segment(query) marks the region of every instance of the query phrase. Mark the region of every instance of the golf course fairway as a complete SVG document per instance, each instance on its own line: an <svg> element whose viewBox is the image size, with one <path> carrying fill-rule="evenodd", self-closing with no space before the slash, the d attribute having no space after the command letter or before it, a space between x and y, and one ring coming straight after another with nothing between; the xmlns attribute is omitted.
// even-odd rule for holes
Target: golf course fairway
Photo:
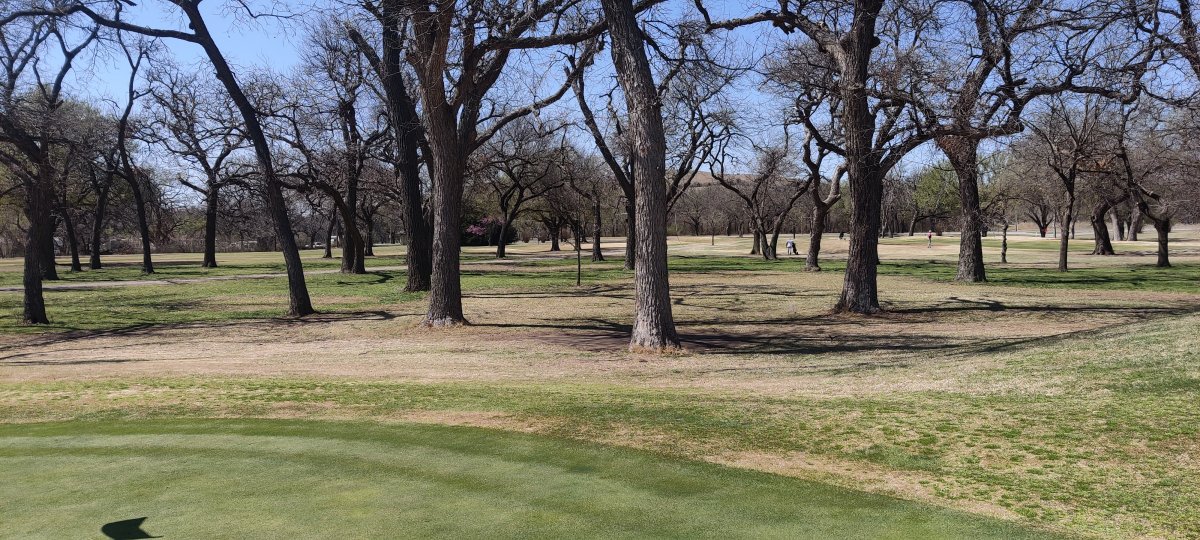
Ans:
<svg viewBox="0 0 1200 540"><path fill-rule="evenodd" d="M778 476L657 456L650 453L496 430L431 425L269 420L174 420L0 425L0 538L104 538L99 529L107 523L145 517L144 532L161 538L414 538L656 537L897 538L1046 538L1050 535L985 517Z"/></svg>

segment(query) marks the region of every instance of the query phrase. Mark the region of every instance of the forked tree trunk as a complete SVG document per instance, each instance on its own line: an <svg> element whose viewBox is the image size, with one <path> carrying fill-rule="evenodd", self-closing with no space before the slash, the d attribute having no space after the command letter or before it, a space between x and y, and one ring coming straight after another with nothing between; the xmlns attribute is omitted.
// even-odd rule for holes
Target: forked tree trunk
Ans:
<svg viewBox="0 0 1200 540"><path fill-rule="evenodd" d="M960 202L962 207L960 246L956 281L975 282L986 282L986 276L982 250L983 218L978 187L978 152L979 140L957 137L944 137L937 140L938 145L946 155L958 178Z"/></svg>
<svg viewBox="0 0 1200 540"><path fill-rule="evenodd" d="M635 233L635 314L630 345L631 350L644 350L658 352L676 349L681 345L674 325L669 288L666 229L667 199L665 183L657 179L664 179L666 144L658 93L646 54L644 37L638 25L631 0L601 0L611 36L611 53L618 79L624 92L629 119L627 129L633 149L634 188L636 192Z"/></svg>
<svg viewBox="0 0 1200 540"><path fill-rule="evenodd" d="M210 186L206 201L204 248L202 267L207 268L217 268L216 253L216 241L218 210L218 202L219 188L210 182Z"/></svg>
<svg viewBox="0 0 1200 540"><path fill-rule="evenodd" d="M1112 244L1107 225L1106 215L1111 206L1107 201L1101 200L1093 210L1090 219L1094 234L1094 247L1092 255L1115 255L1115 251Z"/></svg>
<svg viewBox="0 0 1200 540"><path fill-rule="evenodd" d="M594 262L602 262L604 259L601 247L602 225L602 217L601 206L598 199L593 204L593 239L591 260Z"/></svg>

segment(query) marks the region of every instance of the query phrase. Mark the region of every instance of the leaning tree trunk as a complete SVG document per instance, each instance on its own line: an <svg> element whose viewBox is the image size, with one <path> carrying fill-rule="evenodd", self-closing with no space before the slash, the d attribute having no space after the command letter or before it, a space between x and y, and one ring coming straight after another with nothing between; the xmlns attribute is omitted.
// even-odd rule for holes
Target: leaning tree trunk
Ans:
<svg viewBox="0 0 1200 540"><path fill-rule="evenodd" d="M82 272L82 267L79 255L79 244L74 222L69 213L63 210L62 215L64 228L67 238L71 261L70 272Z"/></svg>
<svg viewBox="0 0 1200 540"><path fill-rule="evenodd" d="M982 237L984 225L978 186L978 140L958 137L944 137L937 140L938 145L946 155L959 180L959 192L962 211L959 258L956 281L975 282L986 282L986 277L982 247Z"/></svg>
<svg viewBox="0 0 1200 540"><path fill-rule="evenodd" d="M218 211L218 200L219 188L210 183L209 191L206 200L204 248L202 267L207 268L217 268L216 253L216 242Z"/></svg>
<svg viewBox="0 0 1200 540"><path fill-rule="evenodd" d="M825 228L825 224L828 213L828 207L818 204L815 208L811 223L810 240L806 257L805 269L808 271L820 271L819 260L819 256L822 238Z"/></svg>
<svg viewBox="0 0 1200 540"><path fill-rule="evenodd" d="M499 237L496 248L496 257L501 259L506 257L506 241L505 241L508 230L508 219L504 218L500 226Z"/></svg>
<svg viewBox="0 0 1200 540"><path fill-rule="evenodd" d="M678 348L680 344L674 324L670 297L667 261L667 195L664 181L666 144L658 93L645 51L645 40L636 20L632 0L600 0L608 23L612 46L610 50L618 78L624 92L629 119L627 129L633 149L634 188L636 192L635 233L635 315L630 344L631 350L665 351Z"/></svg>
<svg viewBox="0 0 1200 540"><path fill-rule="evenodd" d="M1107 201L1101 200L1093 210L1090 219L1094 234L1094 247L1092 255L1115 255L1115 251L1112 244L1111 239L1107 225L1106 215L1111 206Z"/></svg>
<svg viewBox="0 0 1200 540"><path fill-rule="evenodd" d="M96 206L93 214L92 233L90 241L89 269L101 269L102 267L100 251L103 231L103 226L106 214L110 188L106 186L98 190Z"/></svg>
<svg viewBox="0 0 1200 540"><path fill-rule="evenodd" d="M592 253L591 260L594 262L601 262L605 260L601 249L602 223L602 217L601 206L598 199L593 204L593 234Z"/></svg>
<svg viewBox="0 0 1200 540"><path fill-rule="evenodd" d="M282 192L282 185L275 170L268 141L262 130L258 111L245 94L232 70L213 39L196 2L182 2L178 4L188 18L190 26L196 35L198 44L203 48L213 67L216 77L222 84L242 117L247 136L254 149L259 172L263 176L268 207L284 259L288 281L289 304L288 316L298 317L315 313L305 282L302 262L287 210L287 204Z"/></svg>

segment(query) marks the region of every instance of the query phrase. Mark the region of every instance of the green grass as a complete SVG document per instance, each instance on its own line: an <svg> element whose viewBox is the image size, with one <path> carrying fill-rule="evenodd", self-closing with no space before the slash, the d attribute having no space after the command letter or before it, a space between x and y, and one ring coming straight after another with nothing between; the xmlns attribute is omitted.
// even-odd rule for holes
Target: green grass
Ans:
<svg viewBox="0 0 1200 540"><path fill-rule="evenodd" d="M337 418L394 419L413 413L497 413L552 437L605 441L620 432L620 441L677 459L701 459L725 453L819 456L856 467L876 467L922 483L944 501L980 501L1009 510L1027 520L1112 537L1136 535L1188 538L1200 530L1200 479L1192 466L1179 466L1200 435L1200 339L1193 333L1200 315L1148 323L1064 341L1016 345L996 358L996 366L971 376L986 392L924 390L860 396L822 397L800 394L787 397L682 387L648 387L611 381L447 382L366 381L329 378L184 377L0 383L0 398L10 422L56 419L110 423L212 417L267 417L281 414ZM1033 393L1025 390L1026 381L1051 381L1050 387ZM858 373L830 374L845 385L854 385ZM800 357L799 364L821 364L821 357Z"/></svg>
<svg viewBox="0 0 1200 540"><path fill-rule="evenodd" d="M645 453L549 438L477 429L432 426L253 420L181 420L116 423L65 423L0 426L0 507L5 535L17 538L90 538L107 522L146 516L145 531L168 538L314 538L405 537L471 538L656 537L758 538L1041 538L1049 535L992 519L770 475L664 458Z"/></svg>

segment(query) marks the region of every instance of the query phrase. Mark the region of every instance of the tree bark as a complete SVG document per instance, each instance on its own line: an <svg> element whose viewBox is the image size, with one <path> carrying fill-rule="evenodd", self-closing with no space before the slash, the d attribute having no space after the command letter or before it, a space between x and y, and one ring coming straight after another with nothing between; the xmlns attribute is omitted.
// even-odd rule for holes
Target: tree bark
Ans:
<svg viewBox="0 0 1200 540"><path fill-rule="evenodd" d="M1060 236L1060 240L1058 264L1058 272L1064 272L1068 271L1068 243L1070 235L1068 230L1063 230ZM1065 215L1062 223L1072 223L1074 219L1074 209L1075 199L1073 194L1068 194L1068 202L1065 211Z"/></svg>
<svg viewBox="0 0 1200 540"><path fill-rule="evenodd" d="M878 153L873 147L876 117L870 110L867 94L868 71L872 49L878 40L875 28L876 18L882 7L882 0L867 0L856 6L851 31L838 43L839 70L844 78L839 89L843 104L842 120L846 136L844 145L851 202L848 255L843 290L835 309L839 311L869 314L880 311L877 288L878 234L880 227L884 171Z"/></svg>
<svg viewBox="0 0 1200 540"><path fill-rule="evenodd" d="M806 271L811 271L816 272L821 270L819 263L819 256L822 238L828 213L828 208L821 205L817 205L812 216L809 247L807 251L805 267Z"/></svg>
<svg viewBox="0 0 1200 540"><path fill-rule="evenodd" d="M631 0L601 0L611 36L611 53L619 82L624 92L629 119L628 132L632 143L635 198L635 250L636 264L634 273L635 295L635 314L629 349L660 352L679 348L680 342L674 325L669 288L666 229L667 195L664 181L666 146L659 96L645 51L645 39L638 25Z"/></svg>
<svg viewBox="0 0 1200 540"><path fill-rule="evenodd" d="M71 217L69 212L64 209L61 213L63 220L63 224L68 243L71 261L70 268L70 272L82 272L82 267L79 255L79 244L74 221Z"/></svg>
<svg viewBox="0 0 1200 540"><path fill-rule="evenodd" d="M627 198L626 209L627 221L624 269L629 270L634 270L636 265L636 244L637 240L636 231L636 206L634 197L633 201Z"/></svg>
<svg viewBox="0 0 1200 540"><path fill-rule="evenodd" d="M602 225L602 217L601 206L598 198L593 203L593 234L592 253L591 260L594 262L602 262L604 259L601 247Z"/></svg>
<svg viewBox="0 0 1200 540"><path fill-rule="evenodd" d="M134 200L139 232L141 241L142 259L142 273L147 274L154 274L154 269L151 252L151 241L145 202L144 195L135 173L130 168L125 176L130 187Z"/></svg>
<svg viewBox="0 0 1200 540"><path fill-rule="evenodd" d="M25 182L25 208L28 224L24 257L23 292L23 319L26 324L48 324L42 288L44 255L41 250L48 236L52 236L52 231L50 227L53 196L52 176L48 156L39 164L38 177Z"/></svg>
<svg viewBox="0 0 1200 540"><path fill-rule="evenodd" d="M426 324L432 326L454 326L466 323L462 308L460 272L461 228L461 207L465 156L461 155L452 112L444 107L433 111L425 111L430 117L430 123L440 123L439 128L429 130L429 146L432 153L433 196L435 200L433 233L431 286Z"/></svg>
<svg viewBox="0 0 1200 540"><path fill-rule="evenodd" d="M216 268L218 265L216 259L216 242L218 211L219 191L219 187L210 181L209 188L206 199L205 225L204 248L202 267L207 268Z"/></svg>
<svg viewBox="0 0 1200 540"><path fill-rule="evenodd" d="M1007 251L1008 249L1007 234L1009 227L1009 223L1006 221L1003 226L1002 234L1001 253L1001 263L1007 263Z"/></svg>
<svg viewBox="0 0 1200 540"><path fill-rule="evenodd" d="M960 202L962 211L959 258L956 281L973 282L985 282L986 278L982 247L983 218L978 187L978 151L979 141L971 138L957 137L944 137L937 139L937 143L947 157L958 178Z"/></svg>
<svg viewBox="0 0 1200 540"><path fill-rule="evenodd" d="M1168 247L1168 238L1171 227L1169 219L1153 220L1154 227L1157 234L1157 256L1156 267L1161 268L1165 268L1170 267Z"/></svg>
<svg viewBox="0 0 1200 540"><path fill-rule="evenodd" d="M504 219L500 226L500 234L496 249L496 258L506 258L506 243L505 239L508 229L509 224L507 219Z"/></svg>

